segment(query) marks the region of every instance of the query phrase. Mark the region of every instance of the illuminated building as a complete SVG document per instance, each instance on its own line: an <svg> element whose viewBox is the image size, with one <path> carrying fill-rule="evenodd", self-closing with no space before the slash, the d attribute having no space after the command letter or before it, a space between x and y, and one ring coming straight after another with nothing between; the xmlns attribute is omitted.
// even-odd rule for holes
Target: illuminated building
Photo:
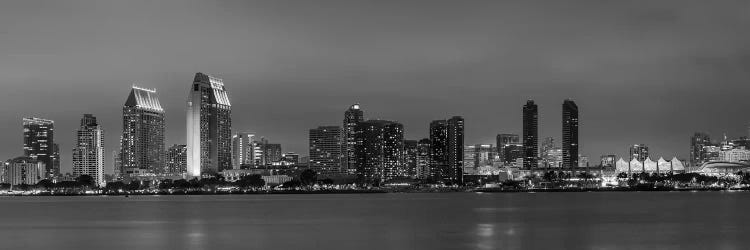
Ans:
<svg viewBox="0 0 750 250"><path fill-rule="evenodd" d="M518 147L522 148L519 135L515 134L498 134L496 137L496 142L498 154L501 161L507 163L515 162L516 158L522 157L522 150L515 152L507 147ZM511 153L506 155L506 152ZM516 154L509 155L513 153Z"/></svg>
<svg viewBox="0 0 750 250"><path fill-rule="evenodd" d="M104 179L104 149L103 145L104 139L104 132L94 116L90 114L85 114L81 121L79 129L76 133L76 140L72 155L73 167L73 176L87 175L91 176L97 186L103 187L106 183Z"/></svg>
<svg viewBox="0 0 750 250"><path fill-rule="evenodd" d="M47 178L58 175L60 173L59 164L59 149L54 141L54 121L40 118L23 118L24 146L24 155L38 161L42 162L45 166L43 177Z"/></svg>
<svg viewBox="0 0 750 250"><path fill-rule="evenodd" d="M232 163L233 169L243 169L248 167L254 165L253 151L254 149L253 145L254 133L235 133L232 138Z"/></svg>
<svg viewBox="0 0 750 250"><path fill-rule="evenodd" d="M454 116L447 120L448 128L447 126L448 132L448 147L447 151L448 157L448 176L453 184L463 184L463 165L464 129L464 119L459 116Z"/></svg>
<svg viewBox="0 0 750 250"><path fill-rule="evenodd" d="M155 90L147 89L133 86L124 106L123 107L123 130L120 147L120 175L138 175L150 173L164 173L165 131L165 115Z"/></svg>
<svg viewBox="0 0 750 250"><path fill-rule="evenodd" d="M13 185L20 185L24 184L29 185L34 185L46 178L45 176L47 171L45 168L45 163L26 156L22 156L6 161L3 166L2 177L2 183L7 183Z"/></svg>
<svg viewBox="0 0 750 250"><path fill-rule="evenodd" d="M584 168L589 167L589 160L587 156L585 156L579 155L577 158L577 163L578 165L573 167L577 167Z"/></svg>
<svg viewBox="0 0 750 250"><path fill-rule="evenodd" d="M288 152L288 153L282 155L282 165L295 165L299 164L300 159L300 155L296 153L292 152Z"/></svg>
<svg viewBox="0 0 750 250"><path fill-rule="evenodd" d="M191 88L187 103L187 132L188 176L198 177L202 174L213 174L232 168L231 151L231 104L222 79L201 73L196 73Z"/></svg>
<svg viewBox="0 0 750 250"><path fill-rule="evenodd" d="M631 146L629 150L630 154L630 160L634 159L638 161L645 161L649 156L649 152L648 147L644 144L636 144L632 146Z"/></svg>
<svg viewBox="0 0 750 250"><path fill-rule="evenodd" d="M718 160L720 161L729 162L746 162L750 161L750 150L746 149L745 149L733 148L735 149L724 150L720 151L719 154Z"/></svg>
<svg viewBox="0 0 750 250"><path fill-rule="evenodd" d="M578 137L579 118L578 115L579 112L578 107L574 101L568 99L564 101L562 108L562 142L563 164L563 168L574 168L579 166L578 161L579 150Z"/></svg>
<svg viewBox="0 0 750 250"><path fill-rule="evenodd" d="M418 144L418 140L404 140L403 145L404 143L404 148L403 152L404 156L403 159L406 166L407 172L408 177L416 177L416 174L418 166L419 151Z"/></svg>
<svg viewBox="0 0 750 250"><path fill-rule="evenodd" d="M342 166L346 171L346 172L351 174L356 172L356 164L355 162L356 158L354 150L355 144L354 129L358 123L364 121L364 115L363 111L358 103L350 106L345 112L345 116L343 121L342 134L343 132L342 138L343 142L342 143L343 147L342 158Z"/></svg>
<svg viewBox="0 0 750 250"><path fill-rule="evenodd" d="M430 123L431 158L430 163L431 173L431 177L434 181L438 181L454 183L462 183L463 173L463 158L464 122L462 117L455 116L448 120L436 120Z"/></svg>
<svg viewBox="0 0 750 250"><path fill-rule="evenodd" d="M266 165L280 165L282 158L282 151L281 144L271 143L266 143L263 148L263 153L266 160Z"/></svg>
<svg viewBox="0 0 750 250"><path fill-rule="evenodd" d="M444 172L448 168L447 155L447 122L444 120L435 120L430 123L430 143L431 147L430 160L430 178L436 181L441 180L445 174Z"/></svg>
<svg viewBox="0 0 750 250"><path fill-rule="evenodd" d="M403 154L403 125L394 121L378 120L369 120L358 123L354 130L355 138L355 151L357 168L357 172L360 178L366 183L373 183L377 184L384 181L399 177L407 177L407 172L402 160Z"/></svg>
<svg viewBox="0 0 750 250"><path fill-rule="evenodd" d="M179 175L183 174L187 172L187 150L186 145L182 145L174 144L167 149L166 156L166 167L167 173L174 175Z"/></svg>
<svg viewBox="0 0 750 250"><path fill-rule="evenodd" d="M685 172L686 169L683 163L674 156L671 161L667 161L662 158L655 162L648 158L643 161L638 161L637 159L633 159L629 161L625 161L624 159L620 158L615 164L616 173L627 173L628 175L645 172L648 173L665 173L672 172L674 173Z"/></svg>
<svg viewBox="0 0 750 250"><path fill-rule="evenodd" d="M430 139L425 138L418 141L417 150L418 151L417 156L417 160L416 177L419 179L430 179L430 160L431 148Z"/></svg>
<svg viewBox="0 0 750 250"><path fill-rule="evenodd" d="M342 133L342 128L338 126L321 126L310 130L309 131L309 163L311 168L320 173L339 173L346 172L342 163L344 155L342 155L342 150L346 148L341 144L346 141L341 139Z"/></svg>
<svg viewBox="0 0 750 250"><path fill-rule="evenodd" d="M561 168L563 165L563 151L561 148L557 147L552 147L543 152L543 156L542 159L545 167L550 168Z"/></svg>
<svg viewBox="0 0 750 250"><path fill-rule="evenodd" d="M602 155L600 159L600 166L615 166L616 160L616 155Z"/></svg>
<svg viewBox="0 0 750 250"><path fill-rule="evenodd" d="M494 155L496 151L492 144L478 144L476 145L469 145L464 147L464 160L463 169L464 173L476 173L482 167L487 166L491 166L493 163Z"/></svg>
<svg viewBox="0 0 750 250"><path fill-rule="evenodd" d="M523 167L527 169L537 168L538 164L537 155L538 157L538 107L533 100L528 100L527 103L523 107Z"/></svg>
<svg viewBox="0 0 750 250"><path fill-rule="evenodd" d="M708 161L709 155L707 151L707 146L711 146L710 137L704 133L697 132L691 137L690 152L690 165L696 166Z"/></svg>

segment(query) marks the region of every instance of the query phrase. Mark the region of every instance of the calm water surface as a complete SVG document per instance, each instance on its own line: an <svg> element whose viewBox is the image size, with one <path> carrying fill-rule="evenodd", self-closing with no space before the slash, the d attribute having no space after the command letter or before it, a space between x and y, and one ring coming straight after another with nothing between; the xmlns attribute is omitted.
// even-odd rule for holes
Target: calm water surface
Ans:
<svg viewBox="0 0 750 250"><path fill-rule="evenodd" d="M464 193L430 194L384 194L171 196L115 197L0 197L0 244L3 249L313 249L721 249L750 249L750 192L642 192L634 193L548 193L486 194Z"/></svg>

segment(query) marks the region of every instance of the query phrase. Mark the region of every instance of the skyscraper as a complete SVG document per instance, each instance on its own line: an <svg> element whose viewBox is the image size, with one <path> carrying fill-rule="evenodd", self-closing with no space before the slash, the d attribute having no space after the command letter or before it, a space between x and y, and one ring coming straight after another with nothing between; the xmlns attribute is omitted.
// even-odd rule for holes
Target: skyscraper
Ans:
<svg viewBox="0 0 750 250"><path fill-rule="evenodd" d="M84 114L79 129L76 133L76 138L75 145L73 149L73 176L87 175L91 176L97 186L103 186L106 184L104 178L104 149L103 144L104 132L94 116L90 114Z"/></svg>
<svg viewBox="0 0 750 250"><path fill-rule="evenodd" d="M431 159L430 163L432 179L435 181L449 182L455 184L459 184L463 182L463 174L464 120L459 116L455 116L447 120L436 120L430 123Z"/></svg>
<svg viewBox="0 0 750 250"><path fill-rule="evenodd" d="M342 130L343 136L341 136L342 140L343 150L343 155L342 166L348 173L352 173L356 172L356 165L354 161L356 160L354 149L355 146L354 129L358 123L364 121L364 116L363 111L358 103L350 106L345 112L345 117L344 117Z"/></svg>
<svg viewBox="0 0 750 250"><path fill-rule="evenodd" d="M175 175L179 175L187 173L187 150L186 145L182 145L174 144L167 149L166 158L166 169L168 174Z"/></svg>
<svg viewBox="0 0 750 250"><path fill-rule="evenodd" d="M269 165L278 165L281 163L282 157L282 151L281 144L275 143L267 143L263 148L263 153L266 160L266 164Z"/></svg>
<svg viewBox="0 0 750 250"><path fill-rule="evenodd" d="M249 133L242 132L240 133L235 133L232 138L232 163L233 169L242 169L254 165L253 150L254 150L253 145L254 133Z"/></svg>
<svg viewBox="0 0 750 250"><path fill-rule="evenodd" d="M563 102L562 109L562 138L563 168L573 168L578 167L578 155L579 149L578 136L579 118L578 114L579 112L576 104L573 100L567 99Z"/></svg>
<svg viewBox="0 0 750 250"><path fill-rule="evenodd" d="M538 165L537 161L538 149L538 107L533 100L528 100L526 104L523 107L523 139L524 157L523 162L524 168L529 169L536 168Z"/></svg>
<svg viewBox="0 0 750 250"><path fill-rule="evenodd" d="M377 183L399 177L406 177L406 172L403 163L403 125L394 121L376 120L369 120L358 123L354 130L355 136L355 150L357 170L360 179L366 183Z"/></svg>
<svg viewBox="0 0 750 250"><path fill-rule="evenodd" d="M691 166L698 166L704 162L708 161L708 151L707 153L708 146L712 146L709 135L705 133L697 132L691 137L690 152L690 162Z"/></svg>
<svg viewBox="0 0 750 250"><path fill-rule="evenodd" d="M123 108L123 130L120 147L120 175L136 175L148 173L164 173L165 133L165 115L155 90L147 89L133 86Z"/></svg>
<svg viewBox="0 0 750 250"><path fill-rule="evenodd" d="M403 160L404 158L404 165L406 166L407 174L410 177L415 178L417 171L419 154L418 145L418 140L404 140L403 145L404 143L404 149L403 151L404 155Z"/></svg>
<svg viewBox="0 0 750 250"><path fill-rule="evenodd" d="M430 178L434 181L442 181L447 174L448 163L447 148L448 126L446 120L435 120L430 123L429 136L430 134Z"/></svg>
<svg viewBox="0 0 750 250"><path fill-rule="evenodd" d="M497 149L499 157L502 162L507 163L515 162L517 158L522 157L522 146L519 135L515 134L498 134L496 137Z"/></svg>
<svg viewBox="0 0 750 250"><path fill-rule="evenodd" d="M60 173L59 167L59 163L56 162L56 145L54 141L54 121L40 118L23 118L24 146L24 155L44 164L45 166L43 178L48 178Z"/></svg>
<svg viewBox="0 0 750 250"><path fill-rule="evenodd" d="M464 140L464 119L459 116L454 116L447 121L448 125L448 151L447 149L448 157L449 172L450 181L455 184L463 184L463 172Z"/></svg>
<svg viewBox="0 0 750 250"><path fill-rule="evenodd" d="M418 153L417 157L417 161L416 178L423 179L429 179L430 177L431 141L427 137L423 139L419 140L417 147Z"/></svg>
<svg viewBox="0 0 750 250"><path fill-rule="evenodd" d="M344 155L342 153L343 145L341 144L347 142L341 138L342 134L342 129L338 126L321 126L309 130L309 159L310 167L321 173L341 173L346 171L343 167L342 163Z"/></svg>
<svg viewBox="0 0 750 250"><path fill-rule="evenodd" d="M630 154L630 160L635 159L638 161L645 161L649 156L649 151L648 147L644 144L636 144L632 146L631 146L629 150Z"/></svg>
<svg viewBox="0 0 750 250"><path fill-rule="evenodd" d="M187 105L187 127L188 175L194 177L199 177L204 173L211 174L232 168L231 151L231 104L222 79L198 72L195 75L188 98Z"/></svg>

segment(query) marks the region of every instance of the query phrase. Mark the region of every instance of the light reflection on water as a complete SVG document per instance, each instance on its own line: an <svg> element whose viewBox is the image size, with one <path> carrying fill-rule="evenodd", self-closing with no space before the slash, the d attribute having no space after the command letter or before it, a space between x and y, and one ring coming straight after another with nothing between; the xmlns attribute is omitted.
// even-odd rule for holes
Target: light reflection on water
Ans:
<svg viewBox="0 0 750 250"><path fill-rule="evenodd" d="M745 224L750 220L750 192L722 193L646 193L582 193L486 194L460 193L436 194L385 194L191 196L79 197L0 197L0 241L3 249L318 249L673 249L746 249L750 241Z"/></svg>

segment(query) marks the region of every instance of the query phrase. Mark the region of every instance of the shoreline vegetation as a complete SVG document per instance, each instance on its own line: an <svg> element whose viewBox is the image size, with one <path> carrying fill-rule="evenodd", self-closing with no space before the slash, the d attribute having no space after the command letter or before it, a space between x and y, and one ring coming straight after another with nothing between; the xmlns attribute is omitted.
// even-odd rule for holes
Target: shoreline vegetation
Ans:
<svg viewBox="0 0 750 250"><path fill-rule="evenodd" d="M584 192L715 192L726 191L731 192L746 191L750 191L750 187L691 187L687 188L642 186L643 187L613 187L591 188L543 188L515 189L493 188L449 188L409 189L379 188L375 189L313 190L154 190L126 191L118 192L95 190L69 192L35 191L12 191L8 190L0 191L0 196L122 196L126 197L131 196L150 196L173 195L177 196L184 195L273 195L296 194L375 194L398 193L562 193L573 192L577 193Z"/></svg>
<svg viewBox="0 0 750 250"><path fill-rule="evenodd" d="M221 175L207 176L188 180L181 179L114 181L100 187L95 186L91 176L81 175L76 180L55 182L45 179L34 185L20 185L0 184L0 196L119 196L142 195L235 195L246 194L250 195L297 194L346 194L421 193L499 193L586 192L654 192L741 191L750 191L750 173L739 172L735 174L714 176L696 173L664 174L650 174L644 173L629 175L622 173L618 175L614 185L588 173L582 173L574 177L566 173L547 172L542 175L528 175L520 179L488 182L479 180L459 185L448 183L434 183L412 180L400 180L374 184L357 180L342 182L327 178L319 179L316 173L310 170L305 170L292 180L274 184L265 182L261 175L245 175L233 182L227 181Z"/></svg>

